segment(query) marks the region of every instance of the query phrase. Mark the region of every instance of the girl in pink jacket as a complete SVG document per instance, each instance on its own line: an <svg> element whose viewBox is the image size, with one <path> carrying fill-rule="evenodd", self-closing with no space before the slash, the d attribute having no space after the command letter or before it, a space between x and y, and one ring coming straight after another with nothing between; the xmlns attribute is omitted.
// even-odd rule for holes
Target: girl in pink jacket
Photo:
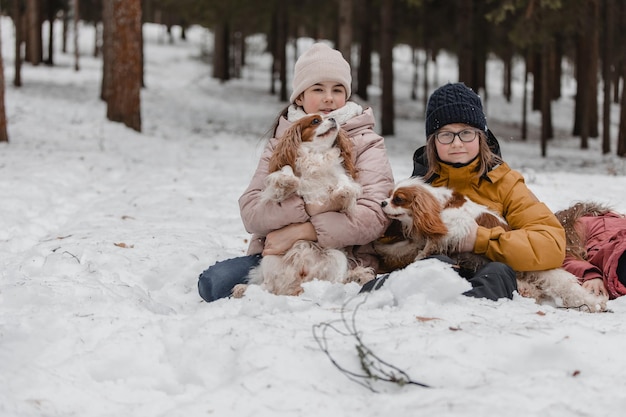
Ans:
<svg viewBox="0 0 626 417"><path fill-rule="evenodd" d="M252 180L239 200L242 220L247 231L253 235L246 256L230 259L215 264L199 275L198 288L200 296L207 302L230 296L234 286L246 282L250 270L259 264L262 256L283 254L298 240L317 241L322 247L335 248L344 248L360 265L377 267L375 257L357 253L356 249L379 238L388 226L389 221L381 209L380 201L386 199L395 185L383 138L373 131L375 119L371 108L365 109L349 100L351 93L351 68L340 52L320 43L316 43L297 60L294 71L291 104L280 114L274 129L273 137L266 145ZM283 132L295 121L309 113L320 113L334 118L348 134L353 144L353 158L358 174L357 180L363 189L354 212L348 215L336 207L328 207L318 204L306 204L300 196L293 196L279 203L262 199L264 182L269 173L269 160Z"/></svg>
<svg viewBox="0 0 626 417"><path fill-rule="evenodd" d="M568 209L557 212L557 216L565 228L567 239L567 253L563 265L566 270L578 277L581 285L597 295L603 295L613 299L626 294L626 217L607 208L594 203L578 203Z"/></svg>

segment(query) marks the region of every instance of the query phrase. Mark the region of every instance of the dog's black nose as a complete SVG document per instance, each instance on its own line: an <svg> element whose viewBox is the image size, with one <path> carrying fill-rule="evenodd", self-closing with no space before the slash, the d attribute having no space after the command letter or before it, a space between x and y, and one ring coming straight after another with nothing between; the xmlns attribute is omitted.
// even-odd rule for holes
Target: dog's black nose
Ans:
<svg viewBox="0 0 626 417"><path fill-rule="evenodd" d="M384 207L388 205L386 204L388 204L386 200L385 200L381 202L381 207Z"/></svg>

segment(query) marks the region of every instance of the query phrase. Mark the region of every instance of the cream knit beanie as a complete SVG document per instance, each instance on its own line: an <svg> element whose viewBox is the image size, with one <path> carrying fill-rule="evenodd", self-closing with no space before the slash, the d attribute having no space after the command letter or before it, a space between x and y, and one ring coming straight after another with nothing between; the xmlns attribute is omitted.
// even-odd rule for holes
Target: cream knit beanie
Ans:
<svg viewBox="0 0 626 417"><path fill-rule="evenodd" d="M339 51L333 49L322 43L315 43L299 57L295 65L292 86L293 91L290 98L291 104L305 90L317 83L329 81L340 83L346 90L346 100L351 96L351 85L352 79L350 66Z"/></svg>

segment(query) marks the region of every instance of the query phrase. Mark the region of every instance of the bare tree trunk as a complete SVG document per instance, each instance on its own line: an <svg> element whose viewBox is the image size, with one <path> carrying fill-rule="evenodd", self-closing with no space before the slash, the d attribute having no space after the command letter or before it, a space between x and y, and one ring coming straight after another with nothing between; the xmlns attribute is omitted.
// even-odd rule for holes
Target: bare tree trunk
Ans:
<svg viewBox="0 0 626 417"><path fill-rule="evenodd" d="M13 19L15 28L14 63L14 75L13 86L19 87L22 85L21 78L22 50L23 36L22 38L23 28L23 17L20 5L20 0L13 0L12 8L13 12Z"/></svg>
<svg viewBox="0 0 626 417"><path fill-rule="evenodd" d="M113 29L112 44L110 51L112 55L111 82L110 95L107 99L107 118L112 121L120 122L137 131L141 131L140 96L142 71L141 66L141 0L111 0L112 4Z"/></svg>
<svg viewBox="0 0 626 417"><path fill-rule="evenodd" d="M417 99L417 92L419 81L419 76L418 72L419 66L418 50L414 45L412 48L412 58L413 74L410 92L410 96L411 100L416 101Z"/></svg>
<svg viewBox="0 0 626 417"><path fill-rule="evenodd" d="M474 52L473 47L474 43L473 16L473 0L458 0L458 16L463 16L459 20L456 28L458 36L458 52L457 50L458 61L459 81L464 83L470 87L475 87L474 82L474 73L473 69L474 59Z"/></svg>
<svg viewBox="0 0 626 417"><path fill-rule="evenodd" d="M382 95L381 99L382 105L381 130L382 135L393 135L395 132L394 124L395 120L393 86L394 81L393 72L393 0L383 0L381 10L381 36L380 59L380 66L382 77Z"/></svg>
<svg viewBox="0 0 626 417"><path fill-rule="evenodd" d="M589 74L590 68L588 64L589 58L589 40L583 35L579 35L577 50L576 64L577 91L576 91L574 124L573 135L580 136L581 140L580 145L580 149L588 149L589 127L589 114L588 107L592 101L588 97L591 91L588 87L588 83L591 78Z"/></svg>
<svg viewBox="0 0 626 417"><path fill-rule="evenodd" d="M40 2L37 0L27 0L26 7L27 24L26 51L26 60L35 66L39 65L42 60L42 43L41 34L40 13L41 15Z"/></svg>
<svg viewBox="0 0 626 417"><path fill-rule="evenodd" d="M552 128L551 99L552 95L550 85L549 63L550 45L546 44L542 49L543 50L541 60L542 64L541 73L541 116L541 154L544 158L547 154L547 143L548 139L553 137Z"/></svg>
<svg viewBox="0 0 626 417"><path fill-rule="evenodd" d="M74 0L73 4L74 8L74 53L75 63L74 67L75 71L80 71L79 59L80 55L79 44L79 27L80 13L79 0Z"/></svg>
<svg viewBox="0 0 626 417"><path fill-rule="evenodd" d="M93 57L97 57L101 54L100 53L102 46L102 25L98 22L94 22L94 42Z"/></svg>
<svg viewBox="0 0 626 417"><path fill-rule="evenodd" d="M67 51L67 41L69 21L69 5L65 1L63 5L62 32L62 45L61 50L64 55Z"/></svg>
<svg viewBox="0 0 626 417"><path fill-rule="evenodd" d="M277 12L276 7L272 15L272 19L268 35L267 36L267 48L271 55L272 59L270 71L270 94L275 96L276 92L276 77L278 65L277 54L277 28Z"/></svg>
<svg viewBox="0 0 626 417"><path fill-rule="evenodd" d="M590 55L588 58L590 67L588 88L589 87L590 91L588 98L590 102L588 106L589 116L589 137L596 138L599 136L598 127L599 122L598 107L598 88L599 84L598 79L600 55L600 43L599 39L600 35L600 0L591 0L588 6L590 9L589 17L591 29L590 34L591 41L590 46Z"/></svg>
<svg viewBox="0 0 626 417"><path fill-rule="evenodd" d="M48 55L46 60L46 64L50 66L54 66L54 29L55 15L53 12L53 6L49 0L48 5L48 20L49 24L48 33Z"/></svg>
<svg viewBox="0 0 626 417"><path fill-rule="evenodd" d="M102 47L103 67L103 72L100 97L103 101L108 102L108 98L111 94L111 81L112 77L111 70L113 65L112 61L113 57L112 49L114 24L113 19L113 10L111 1L102 1L103 39Z"/></svg>
<svg viewBox="0 0 626 417"><path fill-rule="evenodd" d="M356 0L360 2L357 8L359 12L360 29L360 36L361 42L359 52L359 64L357 72L357 87L356 92L358 96L364 100L368 100L368 87L371 83L372 79L371 57L372 49L372 18L371 13L372 7L372 0Z"/></svg>
<svg viewBox="0 0 626 417"><path fill-rule="evenodd" d="M288 17L287 3L280 1L278 6L277 25L277 55L279 67L278 69L280 84L279 100L283 102L288 101L289 96L287 93L287 59L286 55L287 41Z"/></svg>
<svg viewBox="0 0 626 417"><path fill-rule="evenodd" d="M528 97L528 89L529 67L529 53L525 52L524 56L525 60L524 79L523 91L522 108L521 136L523 140L527 140L527 119Z"/></svg>
<svg viewBox="0 0 626 417"><path fill-rule="evenodd" d="M513 56L512 51L506 53L502 58L504 66L503 81L503 90L502 92L507 102L511 102L512 94L512 73L513 71L512 66L512 62Z"/></svg>
<svg viewBox="0 0 626 417"><path fill-rule="evenodd" d="M604 0L604 12L605 28L602 55L603 93L603 106L602 153L606 154L610 153L610 123L611 119L610 115L611 105L611 68L613 61L612 57L614 25L613 13L614 7L613 0Z"/></svg>
<svg viewBox="0 0 626 417"><path fill-rule="evenodd" d="M7 129L7 123L5 105L5 90L4 67L3 58L1 53L0 54L0 142L8 142L9 140ZM2 38L0 34L0 51L1 51L2 47ZM0 29L0 33L1 35L1 27Z"/></svg>
<svg viewBox="0 0 626 417"><path fill-rule="evenodd" d="M339 40L338 45L338 49L349 64L351 64L351 48L352 42L353 0L339 0L339 19L338 36Z"/></svg>
<svg viewBox="0 0 626 417"><path fill-rule="evenodd" d="M224 20L219 22L215 25L213 68L213 78L217 78L221 81L226 81L230 79L229 56L229 45L230 25L228 21Z"/></svg>
<svg viewBox="0 0 626 417"><path fill-rule="evenodd" d="M626 82L623 82L622 84L621 101L620 118L618 138L617 149L617 155L621 157L626 157ZM626 70L626 66L622 66L622 78L626 81Z"/></svg>
<svg viewBox="0 0 626 417"><path fill-rule="evenodd" d="M432 53L428 48L425 48L425 55L423 65L423 93L422 100L424 111L423 113L425 114L425 108L426 110L429 94L429 81L428 72L430 57L429 55Z"/></svg>

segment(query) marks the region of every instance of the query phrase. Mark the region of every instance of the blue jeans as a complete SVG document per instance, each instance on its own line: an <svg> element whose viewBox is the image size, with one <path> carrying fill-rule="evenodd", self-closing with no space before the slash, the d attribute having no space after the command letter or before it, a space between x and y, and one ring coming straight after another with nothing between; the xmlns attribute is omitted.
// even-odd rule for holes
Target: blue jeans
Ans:
<svg viewBox="0 0 626 417"><path fill-rule="evenodd" d="M215 301L215 300L231 296L232 289L238 284L244 284L247 280L248 274L251 269L257 266L262 258L261 254L257 254L224 260L216 263L200 274L198 282L198 291L200 296L207 302Z"/></svg>

